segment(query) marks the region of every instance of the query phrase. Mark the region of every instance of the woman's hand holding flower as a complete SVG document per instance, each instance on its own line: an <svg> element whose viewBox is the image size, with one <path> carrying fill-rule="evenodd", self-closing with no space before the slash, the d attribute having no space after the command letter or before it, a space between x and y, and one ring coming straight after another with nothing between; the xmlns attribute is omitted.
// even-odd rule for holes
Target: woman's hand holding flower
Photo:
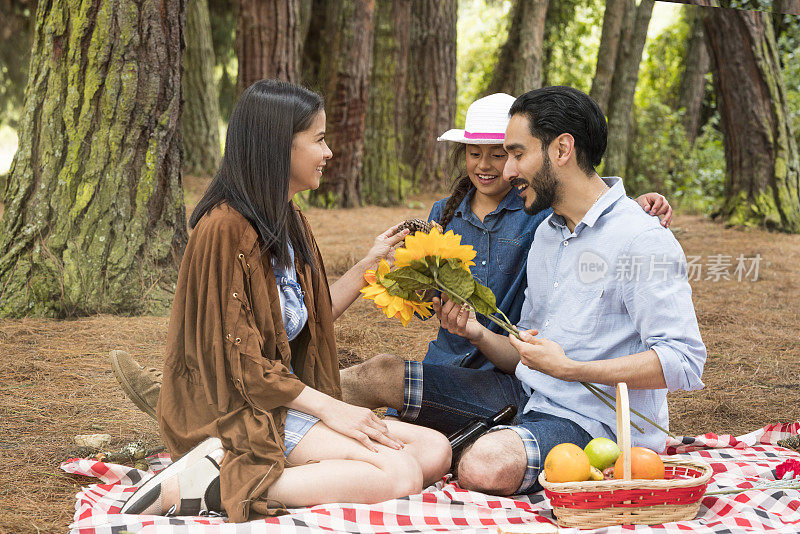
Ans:
<svg viewBox="0 0 800 534"><path fill-rule="evenodd" d="M372 246L364 259L367 269L375 269L381 259L385 259L391 267L394 261L394 252L402 243L405 238L409 233L408 229L395 233L402 222L401 222L376 237Z"/></svg>

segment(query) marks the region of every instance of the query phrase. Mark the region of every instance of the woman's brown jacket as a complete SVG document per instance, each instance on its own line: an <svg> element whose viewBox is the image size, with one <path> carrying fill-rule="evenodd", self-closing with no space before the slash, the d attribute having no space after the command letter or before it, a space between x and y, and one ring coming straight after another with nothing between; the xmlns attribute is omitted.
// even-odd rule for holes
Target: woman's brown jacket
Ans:
<svg viewBox="0 0 800 534"><path fill-rule="evenodd" d="M242 215L224 204L209 211L193 230L182 262L170 319L163 382L157 410L162 438L174 460L210 435L220 437L227 452L221 466L221 496L223 505L231 521L240 522L266 515L274 515L281 510L269 509L263 498L267 489L282 473L285 466L283 437L287 403L294 399L307 385L336 398L341 398L338 363L334 339L331 299L321 257L307 222L303 220L317 263L316 273L298 258L296 267L309 315L307 326L290 345L283 325L277 286L269 254L261 255L256 231Z"/></svg>

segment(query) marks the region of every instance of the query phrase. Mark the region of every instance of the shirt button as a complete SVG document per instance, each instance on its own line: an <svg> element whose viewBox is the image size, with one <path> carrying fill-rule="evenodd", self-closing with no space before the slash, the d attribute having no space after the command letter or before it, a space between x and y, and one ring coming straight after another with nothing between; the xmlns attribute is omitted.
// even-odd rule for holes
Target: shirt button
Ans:
<svg viewBox="0 0 800 534"><path fill-rule="evenodd" d="M556 282L554 282L554 286L556 289L559 285L559 284L556 280Z"/></svg>
<svg viewBox="0 0 800 534"><path fill-rule="evenodd" d="M548 319L545 323L545 327L548 327L550 323Z"/></svg>
<svg viewBox="0 0 800 534"><path fill-rule="evenodd" d="M484 230L482 232L484 235L488 233L486 232L488 231Z"/></svg>
<svg viewBox="0 0 800 534"><path fill-rule="evenodd" d="M568 245L568 241L565 240L563 243L564 246L567 246Z"/></svg>
<svg viewBox="0 0 800 534"><path fill-rule="evenodd" d="M486 261L483 261L482 260L481 265L486 265Z"/></svg>

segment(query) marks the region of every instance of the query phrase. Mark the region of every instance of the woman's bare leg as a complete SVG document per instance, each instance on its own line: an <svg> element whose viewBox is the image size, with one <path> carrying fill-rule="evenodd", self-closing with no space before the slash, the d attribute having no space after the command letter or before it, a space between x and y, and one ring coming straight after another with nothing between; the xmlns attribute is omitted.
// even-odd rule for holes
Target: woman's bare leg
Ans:
<svg viewBox="0 0 800 534"><path fill-rule="evenodd" d="M357 441L336 432L320 422L312 427L287 458L291 464L304 464L287 468L268 490L267 497L278 501L289 507L298 507L336 502L375 503L420 492L423 484L422 468L412 454L404 450L395 450L377 443L378 453L373 452Z"/></svg>
<svg viewBox="0 0 800 534"><path fill-rule="evenodd" d="M405 442L404 450L395 450L376 443L379 453L372 452L355 440L334 431L321 422L312 427L288 457L290 463L302 465L287 468L279 479L270 487L267 496L291 507L297 507L336 502L374 503L418 493L425 487L440 480L449 470L451 454L449 443L443 435L433 430L397 421L385 421L389 427L390 435Z"/></svg>

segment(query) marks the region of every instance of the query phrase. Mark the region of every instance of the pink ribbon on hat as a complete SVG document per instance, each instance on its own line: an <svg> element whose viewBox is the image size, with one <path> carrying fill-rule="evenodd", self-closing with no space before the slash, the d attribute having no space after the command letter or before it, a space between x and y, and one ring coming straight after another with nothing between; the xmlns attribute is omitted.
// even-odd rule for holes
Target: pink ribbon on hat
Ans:
<svg viewBox="0 0 800 534"><path fill-rule="evenodd" d="M506 137L504 133L482 133L478 132L476 133L465 131L463 136L468 139L495 139L502 140Z"/></svg>

